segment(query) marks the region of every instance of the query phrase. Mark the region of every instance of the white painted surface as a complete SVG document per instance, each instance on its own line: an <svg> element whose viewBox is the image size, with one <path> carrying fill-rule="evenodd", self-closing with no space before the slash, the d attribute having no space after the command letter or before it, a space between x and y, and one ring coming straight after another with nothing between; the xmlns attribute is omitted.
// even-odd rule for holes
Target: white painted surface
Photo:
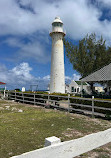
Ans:
<svg viewBox="0 0 111 158"><path fill-rule="evenodd" d="M61 142L60 138L58 138L54 136L46 138L45 139L45 148L47 146L54 145Z"/></svg>
<svg viewBox="0 0 111 158"><path fill-rule="evenodd" d="M25 87L22 87L22 92L25 92Z"/></svg>
<svg viewBox="0 0 111 158"><path fill-rule="evenodd" d="M52 45L51 62L51 72L50 89L50 93L56 92L65 93L65 82L64 65L64 54L63 39L64 35L65 35L63 31L63 24L59 17L56 17L55 21L52 24L52 33L51 31L50 35L52 39ZM58 25L62 25L60 26L56 26L56 24Z"/></svg>
<svg viewBox="0 0 111 158"><path fill-rule="evenodd" d="M100 92L104 92L104 91L103 87L101 87L97 86L99 87L94 87L96 91Z"/></svg>
<svg viewBox="0 0 111 158"><path fill-rule="evenodd" d="M92 150L96 148L106 144L110 142L111 142L111 127L110 129L96 133L88 135L84 137L77 139L60 143L59 144L50 146L40 149L26 153L19 156L15 156L11 158L53 158L72 158L79 155Z"/></svg>
<svg viewBox="0 0 111 158"><path fill-rule="evenodd" d="M83 88L82 87L82 86L78 84L77 84L73 79L69 85L66 85L66 93L75 93L73 94L78 93L80 93L82 89L83 89L89 94L91 93L90 86L86 81L86 85L83 85ZM74 92L72 92L72 87L74 87ZM75 90L76 88L76 92Z"/></svg>
<svg viewBox="0 0 111 158"><path fill-rule="evenodd" d="M6 94L5 91L7 90L4 90L4 99Z"/></svg>
<svg viewBox="0 0 111 158"><path fill-rule="evenodd" d="M63 23L60 18L61 17L55 17L54 21L53 22L53 23L58 22Z"/></svg>

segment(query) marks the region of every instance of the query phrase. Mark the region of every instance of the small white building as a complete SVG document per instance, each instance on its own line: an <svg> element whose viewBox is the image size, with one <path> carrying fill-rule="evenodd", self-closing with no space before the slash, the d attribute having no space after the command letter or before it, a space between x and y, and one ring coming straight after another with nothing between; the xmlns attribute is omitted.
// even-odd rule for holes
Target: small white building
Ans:
<svg viewBox="0 0 111 158"><path fill-rule="evenodd" d="M22 92L25 92L25 87L22 87Z"/></svg>
<svg viewBox="0 0 111 158"><path fill-rule="evenodd" d="M103 87L99 86L94 86L94 89L95 91L100 93L104 92L104 91Z"/></svg>
<svg viewBox="0 0 111 158"><path fill-rule="evenodd" d="M81 91L83 87L83 89L84 91L89 94L91 93L90 86L87 82L83 82L81 86L81 81L76 81L72 80L70 84L65 86L65 92L68 93L75 93L73 94L78 93L78 95ZM82 86L82 85L83 85L84 86Z"/></svg>

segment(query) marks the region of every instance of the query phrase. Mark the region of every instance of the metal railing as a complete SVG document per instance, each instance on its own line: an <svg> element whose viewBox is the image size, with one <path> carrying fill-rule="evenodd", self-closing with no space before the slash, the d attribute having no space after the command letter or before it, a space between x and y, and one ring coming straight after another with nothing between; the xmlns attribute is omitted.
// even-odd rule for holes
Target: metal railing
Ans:
<svg viewBox="0 0 111 158"><path fill-rule="evenodd" d="M54 29L51 29L49 30L49 34L56 32L56 33L59 32L57 33L62 33L66 34L66 30L64 28L62 29L58 29L60 28L56 29L58 28Z"/></svg>

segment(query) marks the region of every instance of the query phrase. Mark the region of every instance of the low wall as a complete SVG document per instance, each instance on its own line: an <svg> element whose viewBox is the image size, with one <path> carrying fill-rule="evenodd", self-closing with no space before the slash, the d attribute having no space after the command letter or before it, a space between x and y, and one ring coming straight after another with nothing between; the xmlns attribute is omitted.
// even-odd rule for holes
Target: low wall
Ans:
<svg viewBox="0 0 111 158"><path fill-rule="evenodd" d="M92 150L96 148L106 144L110 142L111 142L111 127L110 129L96 133L91 134L81 138L69 141L63 142L57 141L57 143L52 143L52 145L40 149L25 153L21 155L12 157L13 158L53 158L72 158L76 156L80 155L84 153Z"/></svg>

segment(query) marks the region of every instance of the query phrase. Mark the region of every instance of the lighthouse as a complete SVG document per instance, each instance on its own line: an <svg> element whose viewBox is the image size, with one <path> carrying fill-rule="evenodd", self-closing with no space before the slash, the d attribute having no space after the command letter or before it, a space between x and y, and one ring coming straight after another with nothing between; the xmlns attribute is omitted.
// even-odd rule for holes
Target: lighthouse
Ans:
<svg viewBox="0 0 111 158"><path fill-rule="evenodd" d="M53 92L60 93L65 93L65 80L64 63L64 52L63 37L65 36L65 32L63 30L63 23L60 18L61 17L55 17L54 21L52 23L52 32L51 30L50 35L52 39L52 44L51 61L51 70L50 87L50 93L55 93Z"/></svg>

